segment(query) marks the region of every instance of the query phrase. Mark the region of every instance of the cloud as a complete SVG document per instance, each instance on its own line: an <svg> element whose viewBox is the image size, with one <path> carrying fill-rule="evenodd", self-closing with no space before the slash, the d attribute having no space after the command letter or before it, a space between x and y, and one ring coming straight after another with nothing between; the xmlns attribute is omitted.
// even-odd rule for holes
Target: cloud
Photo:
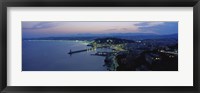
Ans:
<svg viewBox="0 0 200 93"><path fill-rule="evenodd" d="M107 30L103 30L106 31L115 31L119 29L105 29Z"/></svg>
<svg viewBox="0 0 200 93"><path fill-rule="evenodd" d="M141 22L143 23L133 24L134 25L135 25L139 27L151 27L161 25L162 25L166 22Z"/></svg>
<svg viewBox="0 0 200 93"><path fill-rule="evenodd" d="M155 22L151 23L153 22L149 23L150 22L143 24L141 24L139 28L140 32L154 33L157 34L167 34L178 33L178 22Z"/></svg>
<svg viewBox="0 0 200 93"><path fill-rule="evenodd" d="M27 29L32 28L39 23L37 22L22 22L22 28Z"/></svg>
<svg viewBox="0 0 200 93"><path fill-rule="evenodd" d="M145 27L152 27L155 26L162 25L166 22L148 22L148 25Z"/></svg>
<svg viewBox="0 0 200 93"><path fill-rule="evenodd" d="M160 34L170 33L168 32L172 33L177 31L178 30L174 28L177 28L178 23L176 22L129 22L113 22L115 21L105 22L104 21L100 22L96 21L98 22L76 21L53 21L46 21L42 22L32 21L23 21L22 24L22 29L23 33L29 33L28 35L32 36L33 35L38 36L38 35L42 36L59 35L75 34L86 33L96 34L109 33L156 33Z"/></svg>
<svg viewBox="0 0 200 93"><path fill-rule="evenodd" d="M125 30L125 31L130 29L126 28L121 28L121 30Z"/></svg>
<svg viewBox="0 0 200 93"><path fill-rule="evenodd" d="M165 26L165 23L167 22L139 22L141 23L133 24L133 25L138 27L138 32L145 33L155 33L153 34L160 33L156 31L159 31L158 26Z"/></svg>
<svg viewBox="0 0 200 93"><path fill-rule="evenodd" d="M26 22L22 22L23 27L22 25L23 29L39 29L48 28L55 27L62 24L60 23L62 22L34 22L24 21Z"/></svg>

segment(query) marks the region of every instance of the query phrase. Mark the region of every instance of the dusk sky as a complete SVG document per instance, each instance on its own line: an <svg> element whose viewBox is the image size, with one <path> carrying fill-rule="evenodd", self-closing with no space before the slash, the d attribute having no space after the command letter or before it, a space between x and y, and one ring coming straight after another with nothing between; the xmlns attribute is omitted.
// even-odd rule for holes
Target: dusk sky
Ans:
<svg viewBox="0 0 200 93"><path fill-rule="evenodd" d="M73 21L69 22L65 21L61 22L63 21L46 21L42 22L37 21L33 22L29 21L23 21L22 24L22 32L23 38L45 37L58 36L66 36L78 34L102 34L121 33L151 33L160 35L164 35L178 33L178 22L135 22L117 22L119 21L113 22L108 22L110 21L105 22L103 21L95 22L89 21L91 22L77 22Z"/></svg>

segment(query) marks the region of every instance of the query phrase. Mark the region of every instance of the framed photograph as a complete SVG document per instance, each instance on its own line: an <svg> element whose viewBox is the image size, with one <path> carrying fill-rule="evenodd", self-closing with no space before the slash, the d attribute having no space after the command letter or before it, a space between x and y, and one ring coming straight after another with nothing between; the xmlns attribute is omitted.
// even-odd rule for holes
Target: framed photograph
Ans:
<svg viewBox="0 0 200 93"><path fill-rule="evenodd" d="M199 17L200 5L199 0L175 0L171 1L159 0L114 0L103 0L99 1L95 0L49 0L43 1L37 0L33 1L27 0L9 0L5 1L1 1L1 56L0 67L1 65L0 76L1 92L11 93L16 92L24 93L35 92L51 92L55 93L74 92L80 93L85 92L113 92L117 91L121 93L125 92L132 93L132 92L139 93L155 92L164 93L168 92L177 93L199 93L199 64L198 60L199 42Z"/></svg>

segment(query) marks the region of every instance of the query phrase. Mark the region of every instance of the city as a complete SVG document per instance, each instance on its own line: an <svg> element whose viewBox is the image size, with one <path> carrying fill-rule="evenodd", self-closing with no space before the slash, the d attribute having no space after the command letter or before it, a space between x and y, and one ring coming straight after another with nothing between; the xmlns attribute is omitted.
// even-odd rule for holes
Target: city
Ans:
<svg viewBox="0 0 200 93"><path fill-rule="evenodd" d="M92 50L96 50L98 48L105 48L110 49L109 53L108 51L96 52L95 54L91 54L91 55L100 56L105 56L104 65L109 71L177 71L178 69L178 40L176 39L152 39L142 40L136 41L123 39L115 38L98 38L93 41L89 44L86 46L91 46L91 48L84 51ZM83 51L76 51L79 52L85 52ZM71 50L69 54L73 54L71 52Z"/></svg>

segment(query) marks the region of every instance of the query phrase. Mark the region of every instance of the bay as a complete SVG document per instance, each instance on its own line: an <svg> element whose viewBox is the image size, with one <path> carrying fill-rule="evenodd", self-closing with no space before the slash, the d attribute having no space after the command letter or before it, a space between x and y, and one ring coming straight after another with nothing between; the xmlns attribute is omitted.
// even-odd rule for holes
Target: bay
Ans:
<svg viewBox="0 0 200 93"><path fill-rule="evenodd" d="M104 51L101 49L94 50L92 51L87 51L73 54L71 55L67 53L71 50L79 50L89 48L91 47L87 46L88 42L79 41L61 40L23 40L22 49L22 71L106 71L106 67L103 66L105 57L99 56L94 56L90 55L93 54L97 52L98 51Z"/></svg>

